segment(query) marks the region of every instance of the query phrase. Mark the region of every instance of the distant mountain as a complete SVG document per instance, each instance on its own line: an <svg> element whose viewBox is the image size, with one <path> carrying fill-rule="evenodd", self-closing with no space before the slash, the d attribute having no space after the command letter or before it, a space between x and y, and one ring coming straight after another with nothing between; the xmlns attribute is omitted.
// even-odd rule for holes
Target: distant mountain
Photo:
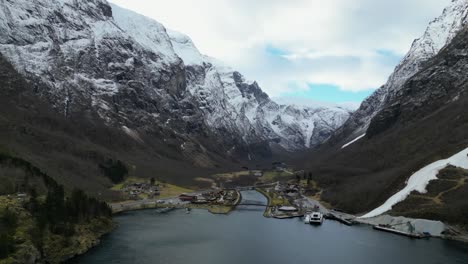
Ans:
<svg viewBox="0 0 468 264"><path fill-rule="evenodd" d="M207 125L223 138L237 138L250 145L265 142L269 144L276 144L289 151L301 150L319 144L325 139L348 118L350 111L336 107L300 107L289 105L279 105L274 102L262 90L256 82L249 82L238 72L215 59L201 54L188 36L168 29L168 35L175 53L184 62L187 82L187 91L196 99L199 104ZM151 35L152 31L145 33L138 28L145 28L148 24L155 23L142 16L114 5L112 5L115 19L119 27L130 33L138 42L142 38L144 43ZM248 153L251 159L255 153Z"/></svg>
<svg viewBox="0 0 468 264"><path fill-rule="evenodd" d="M215 59L201 55L189 37L171 30L169 33L175 52L185 62L188 79L188 91L201 102L202 108L208 124L219 131L226 130L232 135L243 137L245 141L254 143L260 139L271 143L275 143L289 151L301 150L313 146L322 142L349 117L350 111L343 108L326 106L308 107L292 105L280 105L271 100L267 94L263 92L257 83L248 81L239 73Z"/></svg>

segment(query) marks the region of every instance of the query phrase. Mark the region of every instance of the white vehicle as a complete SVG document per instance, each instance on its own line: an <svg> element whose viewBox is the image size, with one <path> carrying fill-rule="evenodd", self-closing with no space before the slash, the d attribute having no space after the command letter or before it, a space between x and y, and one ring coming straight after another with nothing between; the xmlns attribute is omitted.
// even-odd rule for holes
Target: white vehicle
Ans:
<svg viewBox="0 0 468 264"><path fill-rule="evenodd" d="M309 215L310 216L310 220L309 223L312 224L316 224L321 225L323 222L324 218L322 213L318 212L314 212Z"/></svg>

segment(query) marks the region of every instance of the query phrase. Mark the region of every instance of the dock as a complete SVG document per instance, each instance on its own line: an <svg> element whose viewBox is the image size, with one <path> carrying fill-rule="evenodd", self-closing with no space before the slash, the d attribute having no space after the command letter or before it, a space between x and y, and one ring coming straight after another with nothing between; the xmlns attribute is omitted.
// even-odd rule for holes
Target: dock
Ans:
<svg viewBox="0 0 468 264"><path fill-rule="evenodd" d="M350 226L354 224L353 222L349 220L339 216L330 212L331 213L326 214L325 217L326 219L335 220L348 226Z"/></svg>
<svg viewBox="0 0 468 264"><path fill-rule="evenodd" d="M412 238L420 239L423 238L427 238L431 236L427 234L415 233L406 232L394 229L390 227L382 226L378 225L374 225L373 227L374 229L382 231L396 234L406 236Z"/></svg>

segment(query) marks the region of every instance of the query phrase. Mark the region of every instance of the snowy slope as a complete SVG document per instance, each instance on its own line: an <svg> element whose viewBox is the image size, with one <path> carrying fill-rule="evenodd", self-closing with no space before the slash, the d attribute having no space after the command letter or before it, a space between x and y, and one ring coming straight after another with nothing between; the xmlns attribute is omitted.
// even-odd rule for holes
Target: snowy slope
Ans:
<svg viewBox="0 0 468 264"><path fill-rule="evenodd" d="M113 9L105 0L76 1L72 0L50 0L40 1L16 0L14 1L0 1L0 52L22 74L34 85L34 92L67 118L97 116L107 125L120 129L139 142L144 138L136 135L151 134L154 140L161 140L167 147L166 154L171 151L172 158L188 159L192 164L209 167L214 165L211 153L242 144L238 142L223 142L217 138L206 136L209 129L203 121L203 114L197 110L197 103L186 90L186 80L183 62L175 53L165 29L161 24L132 12L118 8ZM213 143L209 146L202 146L199 139L208 139ZM184 142L192 152L176 149Z"/></svg>
<svg viewBox="0 0 468 264"><path fill-rule="evenodd" d="M176 54L184 61L185 65L202 65L207 58L201 54L195 46L195 45L189 37L176 31L168 30L168 33Z"/></svg>
<svg viewBox="0 0 468 264"><path fill-rule="evenodd" d="M163 25L156 21L115 5L111 5L112 9L113 18L117 26L119 27L132 37L134 40L147 49L157 53L167 63L178 63L179 58L174 51L170 40Z"/></svg>
<svg viewBox="0 0 468 264"><path fill-rule="evenodd" d="M463 168L468 169L468 148L460 152L447 159L440 160L430 164L413 174L408 180L406 184L406 187L391 197L382 205L361 217L368 218L377 216L382 214L390 210L396 204L406 199L412 191L417 191L421 193L426 193L426 187L431 180L437 179L437 175L439 171L450 165Z"/></svg>
<svg viewBox="0 0 468 264"><path fill-rule="evenodd" d="M320 143L347 119L350 111L332 107L300 107L276 104L261 89L256 82L246 81L241 74L220 62L199 52L190 38L183 34L168 30L160 23L131 11L110 4L105 0L78 1L74 0L48 0L40 1L17 0L13 1L0 1L0 52L23 75L34 84L37 95L45 99L60 113L67 117L83 112L101 117L106 125L118 127L139 142L138 131L159 135L168 145L175 146L195 163L209 163L207 148L223 155L247 158L249 154L254 159L256 150L268 157L271 145L278 144L288 150L298 150ZM208 147L203 141L216 142Z"/></svg>
<svg viewBox="0 0 468 264"><path fill-rule="evenodd" d="M422 67L426 61L437 55L442 48L449 43L460 30L468 24L468 0L453 0L451 4L443 11L442 15L431 22L422 36L418 39L414 41L410 50L395 69L395 70L389 78L386 84L376 91L363 102L358 110L354 112L344 126L346 131L353 131L343 136L349 140L365 133L372 119L383 107L386 103L394 98L405 82L417 73Z"/></svg>

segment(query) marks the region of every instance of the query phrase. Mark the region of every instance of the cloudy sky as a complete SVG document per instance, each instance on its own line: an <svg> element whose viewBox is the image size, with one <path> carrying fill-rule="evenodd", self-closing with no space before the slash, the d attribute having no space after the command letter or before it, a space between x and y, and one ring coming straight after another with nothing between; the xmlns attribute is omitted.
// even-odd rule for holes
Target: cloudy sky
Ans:
<svg viewBox="0 0 468 264"><path fill-rule="evenodd" d="M254 0L109 0L114 3L155 19L169 28L189 35L202 53L218 58L242 73L250 80L257 80L263 89L272 97L281 97L285 100L311 100L329 102L359 102L384 83L401 58L409 49L413 40L421 35L430 21L442 13L443 8L449 4L451 0Z"/></svg>

